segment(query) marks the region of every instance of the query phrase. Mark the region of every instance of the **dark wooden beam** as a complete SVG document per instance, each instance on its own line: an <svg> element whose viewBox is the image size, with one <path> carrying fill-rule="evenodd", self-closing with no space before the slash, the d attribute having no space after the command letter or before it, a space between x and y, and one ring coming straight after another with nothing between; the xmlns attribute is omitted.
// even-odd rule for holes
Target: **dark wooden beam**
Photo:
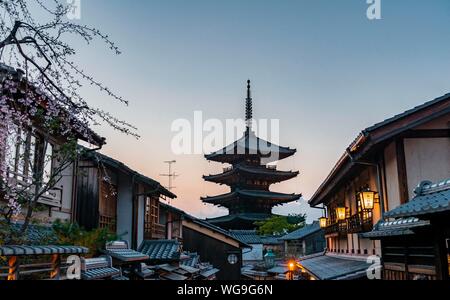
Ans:
<svg viewBox="0 0 450 300"><path fill-rule="evenodd" d="M404 138L450 138L450 128L446 129L423 129L409 130L405 132L402 136Z"/></svg>
<svg viewBox="0 0 450 300"><path fill-rule="evenodd" d="M404 147L404 140L402 139L397 139L395 142L396 146L396 150L397 166L399 186L399 191L400 203L403 204L407 202L409 198L407 176L406 163Z"/></svg>

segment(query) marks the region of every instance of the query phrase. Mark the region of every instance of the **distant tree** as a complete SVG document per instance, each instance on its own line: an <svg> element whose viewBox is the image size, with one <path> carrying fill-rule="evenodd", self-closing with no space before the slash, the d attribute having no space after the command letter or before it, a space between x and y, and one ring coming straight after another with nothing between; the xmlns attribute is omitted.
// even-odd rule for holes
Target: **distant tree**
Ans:
<svg viewBox="0 0 450 300"><path fill-rule="evenodd" d="M285 234L303 227L305 224L306 218L306 214L295 214L287 216L273 216L267 220L255 222L255 225L258 226L258 234L263 235L278 235Z"/></svg>

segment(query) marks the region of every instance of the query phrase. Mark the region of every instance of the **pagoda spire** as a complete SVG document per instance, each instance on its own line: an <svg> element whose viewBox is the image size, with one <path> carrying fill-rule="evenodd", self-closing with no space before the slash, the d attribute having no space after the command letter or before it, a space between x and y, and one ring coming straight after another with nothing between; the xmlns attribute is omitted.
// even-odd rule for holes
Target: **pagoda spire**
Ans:
<svg viewBox="0 0 450 300"><path fill-rule="evenodd" d="M250 131L252 127L252 120L253 116L252 107L251 88L250 84L251 82L249 79L247 82L247 91L246 106L245 119L246 123L247 131Z"/></svg>

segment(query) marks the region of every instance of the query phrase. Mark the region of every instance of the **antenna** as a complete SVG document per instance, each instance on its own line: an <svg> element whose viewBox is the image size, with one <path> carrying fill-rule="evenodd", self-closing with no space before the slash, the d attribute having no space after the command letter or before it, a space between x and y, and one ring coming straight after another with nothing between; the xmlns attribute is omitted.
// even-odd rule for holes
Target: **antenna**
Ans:
<svg viewBox="0 0 450 300"><path fill-rule="evenodd" d="M168 173L166 174L160 174L160 176L163 176L168 177L168 185L166 188L170 191L176 187L172 185L175 178L179 176L179 174L177 174L174 172L172 172L172 164L176 164L176 160L172 160L170 161L164 161L164 163L168 164ZM170 197L168 201L170 205Z"/></svg>

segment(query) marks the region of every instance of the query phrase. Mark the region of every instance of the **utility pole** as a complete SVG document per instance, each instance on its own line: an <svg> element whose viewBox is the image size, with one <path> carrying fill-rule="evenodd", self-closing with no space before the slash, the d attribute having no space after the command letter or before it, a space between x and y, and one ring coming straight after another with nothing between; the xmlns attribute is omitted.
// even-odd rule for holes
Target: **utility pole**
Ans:
<svg viewBox="0 0 450 300"><path fill-rule="evenodd" d="M168 164L168 173L166 174L160 174L160 176L163 176L168 177L168 181L169 181L168 185L166 188L170 191L176 187L172 185L175 178L179 176L179 175L174 172L172 172L172 164L176 164L176 160L172 160L170 161L164 161L164 163ZM168 201L170 205L170 198Z"/></svg>

